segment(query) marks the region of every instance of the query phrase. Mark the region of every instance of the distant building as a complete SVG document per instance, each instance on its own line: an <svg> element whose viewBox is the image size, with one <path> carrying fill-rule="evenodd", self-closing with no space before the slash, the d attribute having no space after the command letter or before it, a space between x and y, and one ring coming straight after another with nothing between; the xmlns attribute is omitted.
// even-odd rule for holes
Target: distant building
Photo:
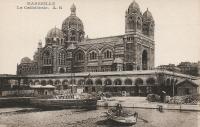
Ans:
<svg viewBox="0 0 200 127"><path fill-rule="evenodd" d="M180 68L179 68L174 64L170 64L166 65L161 65L157 67L157 69L166 70L174 72L180 72Z"/></svg>
<svg viewBox="0 0 200 127"><path fill-rule="evenodd" d="M199 67L198 63L184 62L182 62L178 65L176 66L181 69L181 73L187 74L195 76L198 76L198 70L199 72L198 67Z"/></svg>
<svg viewBox="0 0 200 127"><path fill-rule="evenodd" d="M195 63L187 62L181 62L180 64L176 65L175 64L161 65L156 68L160 69L165 70L176 72L177 72L190 75L196 76L200 76L200 62Z"/></svg>
<svg viewBox="0 0 200 127"><path fill-rule="evenodd" d="M112 36L92 39L84 38L85 36L84 26L82 20L76 16L76 8L74 4L71 7L71 13L62 23L62 28L60 29L55 27L55 28L50 29L45 38L45 44L43 48L42 43L43 42L39 42L37 51L36 51L32 60L26 57L22 58L21 63L17 67L17 75L44 74L66 73L77 72L92 72L115 71L121 71L144 70L150 70L154 68L155 45L154 40L154 31L155 23L153 17L151 13L148 9L142 14L139 6L134 0L129 6L125 14L125 34L117 36Z"/></svg>

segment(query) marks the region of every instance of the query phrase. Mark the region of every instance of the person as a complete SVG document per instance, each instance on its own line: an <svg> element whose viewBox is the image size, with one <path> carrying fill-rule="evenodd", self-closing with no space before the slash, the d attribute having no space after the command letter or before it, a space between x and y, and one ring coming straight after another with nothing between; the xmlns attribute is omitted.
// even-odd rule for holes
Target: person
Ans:
<svg viewBox="0 0 200 127"><path fill-rule="evenodd" d="M122 105L118 103L116 107L116 115L119 116L121 115L122 111Z"/></svg>

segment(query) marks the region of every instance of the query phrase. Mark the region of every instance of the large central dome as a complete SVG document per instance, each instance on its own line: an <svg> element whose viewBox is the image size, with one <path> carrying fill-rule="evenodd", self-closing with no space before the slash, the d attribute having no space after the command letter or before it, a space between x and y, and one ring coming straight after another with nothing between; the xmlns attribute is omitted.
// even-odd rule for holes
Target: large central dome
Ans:
<svg viewBox="0 0 200 127"><path fill-rule="evenodd" d="M76 15L76 8L74 4L73 4L70 9L71 9L71 13L70 16L65 19L62 24L62 31L64 32L66 41L81 41L82 39L83 36L84 38L84 27L82 22L81 19L79 19Z"/></svg>

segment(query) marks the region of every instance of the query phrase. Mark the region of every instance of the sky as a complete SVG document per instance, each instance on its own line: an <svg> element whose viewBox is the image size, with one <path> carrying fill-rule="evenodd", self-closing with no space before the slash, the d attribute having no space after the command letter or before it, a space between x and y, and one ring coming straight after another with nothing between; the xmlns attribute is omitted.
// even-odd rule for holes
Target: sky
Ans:
<svg viewBox="0 0 200 127"><path fill-rule="evenodd" d="M62 6L62 9L51 9L52 6L48 6L50 9L19 9L19 7L28 6L26 2L31 2L31 0L1 0L0 5L0 74L6 73L7 74L15 74L17 63L20 63L21 58L26 56L32 59L35 51L36 51L39 40L41 40L44 47L45 41L45 36L50 29L55 27L61 28L62 23L70 14L70 8L73 3L76 5L76 14L83 22L86 35L90 38L95 38L118 35L121 35L125 33L125 12L130 4L133 0L48 0L50 2L55 2L56 7ZM148 8L155 20L155 64L156 66L164 64L177 64L183 61L195 62L200 61L200 0L135 0L140 5L140 9L142 13ZM48 1L46 0L36 0L40 2Z"/></svg>

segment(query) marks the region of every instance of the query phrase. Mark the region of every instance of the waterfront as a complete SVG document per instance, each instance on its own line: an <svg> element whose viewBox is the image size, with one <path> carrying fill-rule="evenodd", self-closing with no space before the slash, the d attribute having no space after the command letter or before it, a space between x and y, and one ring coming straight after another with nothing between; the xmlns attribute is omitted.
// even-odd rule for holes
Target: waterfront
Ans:
<svg viewBox="0 0 200 127"><path fill-rule="evenodd" d="M106 120L104 116L104 112L108 109L103 108L99 108L96 110L86 111L78 109L69 109L61 110L47 111L43 111L39 109L31 108L0 108L0 127L47 127L45 126L52 127L107 127L116 126L118 125L114 125L111 122ZM128 108L127 110L133 111L137 111L139 113L139 117L143 119L138 119L138 121L136 125L132 125L135 127L190 127L199 127L197 126L200 125L199 119L200 122L200 112L199 112L181 111L183 112L172 110L165 110L164 112L160 112L155 109L148 109Z"/></svg>

